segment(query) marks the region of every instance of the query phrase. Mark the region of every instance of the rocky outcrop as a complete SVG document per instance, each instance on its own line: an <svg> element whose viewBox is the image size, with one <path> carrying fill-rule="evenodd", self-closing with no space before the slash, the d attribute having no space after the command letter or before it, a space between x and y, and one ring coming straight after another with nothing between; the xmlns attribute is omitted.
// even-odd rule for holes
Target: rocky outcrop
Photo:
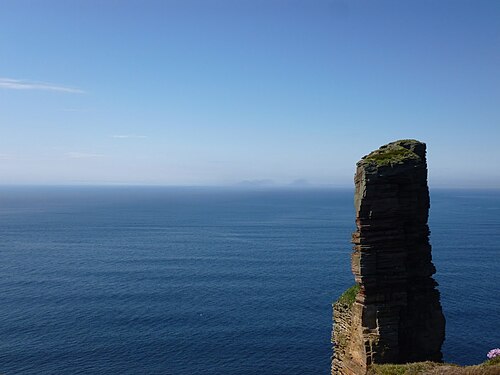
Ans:
<svg viewBox="0 0 500 375"><path fill-rule="evenodd" d="M442 312L437 284L431 276L436 272L432 262L428 228L429 196L427 181L426 144L413 140L401 140L384 146L364 157L357 164L355 179L355 205L357 230L353 235L352 272L360 289L348 304L342 297L334 306L334 317L332 374L364 374L371 363L402 363L428 360L442 361L441 346L444 339L445 320Z"/></svg>

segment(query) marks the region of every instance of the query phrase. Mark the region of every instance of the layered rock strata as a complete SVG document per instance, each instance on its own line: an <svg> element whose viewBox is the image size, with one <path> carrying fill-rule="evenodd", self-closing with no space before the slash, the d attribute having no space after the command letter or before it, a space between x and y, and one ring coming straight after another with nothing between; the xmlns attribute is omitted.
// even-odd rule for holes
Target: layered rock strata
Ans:
<svg viewBox="0 0 500 375"><path fill-rule="evenodd" d="M351 258L352 271L359 288L351 299L341 298L334 305L334 316L332 374L364 374L371 363L401 363L430 360L442 361L441 346L444 340L445 319L442 312L437 284L432 277L436 270L432 262L428 228L429 198L427 179L426 144L413 140L401 140L386 145L364 157L357 164L355 179L355 205L357 230L352 237L354 248Z"/></svg>

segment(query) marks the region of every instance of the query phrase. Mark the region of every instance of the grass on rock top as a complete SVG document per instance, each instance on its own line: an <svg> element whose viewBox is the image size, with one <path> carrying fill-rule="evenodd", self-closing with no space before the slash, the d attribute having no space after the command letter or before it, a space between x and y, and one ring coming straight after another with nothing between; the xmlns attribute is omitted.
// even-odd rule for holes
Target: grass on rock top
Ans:
<svg viewBox="0 0 500 375"><path fill-rule="evenodd" d="M344 304L350 306L355 302L356 296L359 292L360 288L359 284L355 284L349 288L341 295L337 301L337 303Z"/></svg>
<svg viewBox="0 0 500 375"><path fill-rule="evenodd" d="M383 166L393 164L397 164L407 159L417 160L421 158L418 155L408 149L398 145L393 145L389 147L382 148L373 152L366 156L363 160L366 162L374 163L378 166Z"/></svg>
<svg viewBox="0 0 500 375"><path fill-rule="evenodd" d="M467 366L462 367L454 364L429 362L421 362L402 364L375 364L371 366L368 371L368 375L496 375L500 374L500 356L492 360L488 360L479 365Z"/></svg>

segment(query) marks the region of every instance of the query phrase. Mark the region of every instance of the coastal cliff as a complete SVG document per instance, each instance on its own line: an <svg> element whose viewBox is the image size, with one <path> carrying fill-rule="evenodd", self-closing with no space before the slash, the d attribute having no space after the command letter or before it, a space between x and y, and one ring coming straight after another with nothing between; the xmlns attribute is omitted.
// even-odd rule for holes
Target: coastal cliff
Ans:
<svg viewBox="0 0 500 375"><path fill-rule="evenodd" d="M400 140L386 145L362 158L357 164L355 179L355 195L354 200L357 231L352 235L353 249L351 263L356 285L344 293L334 305L334 325L333 332L334 354L332 358L332 374L365 374L371 364L418 362L427 360L438 362L442 360L441 346L444 340L445 324L436 283L432 277L436 270L432 262L429 240L428 214L430 205L427 178L426 145L416 140Z"/></svg>

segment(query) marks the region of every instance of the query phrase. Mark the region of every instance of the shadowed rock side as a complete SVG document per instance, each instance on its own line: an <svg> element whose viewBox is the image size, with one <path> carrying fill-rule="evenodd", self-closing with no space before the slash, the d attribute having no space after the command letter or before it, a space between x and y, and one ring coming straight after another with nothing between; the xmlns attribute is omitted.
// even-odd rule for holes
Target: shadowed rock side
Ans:
<svg viewBox="0 0 500 375"><path fill-rule="evenodd" d="M403 363L429 360L438 362L442 360L441 346L444 339L445 320L442 312L437 284L431 276L436 272L432 262L428 228L429 196L427 181L426 144L413 140L403 140L388 144L364 157L357 164L355 179L355 203L357 231L353 235L352 271L360 291L349 301L341 297L334 305L334 316L332 374L364 374L371 363Z"/></svg>

